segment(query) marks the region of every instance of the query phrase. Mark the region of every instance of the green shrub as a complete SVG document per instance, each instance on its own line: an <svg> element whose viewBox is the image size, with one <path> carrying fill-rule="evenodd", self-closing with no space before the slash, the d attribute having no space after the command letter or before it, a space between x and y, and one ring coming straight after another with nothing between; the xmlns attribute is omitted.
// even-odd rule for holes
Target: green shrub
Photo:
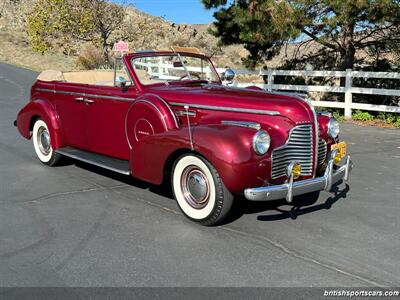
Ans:
<svg viewBox="0 0 400 300"><path fill-rule="evenodd" d="M400 128L400 116L398 116L396 122L394 124L395 126Z"/></svg>
<svg viewBox="0 0 400 300"><path fill-rule="evenodd" d="M364 121L370 121L374 120L374 116L368 113L369 112L364 112L357 110L352 116L353 120Z"/></svg>
<svg viewBox="0 0 400 300"><path fill-rule="evenodd" d="M335 111L334 113L333 111L333 116L336 120L340 122L344 122L345 120L345 119L344 115L340 114L339 112Z"/></svg>

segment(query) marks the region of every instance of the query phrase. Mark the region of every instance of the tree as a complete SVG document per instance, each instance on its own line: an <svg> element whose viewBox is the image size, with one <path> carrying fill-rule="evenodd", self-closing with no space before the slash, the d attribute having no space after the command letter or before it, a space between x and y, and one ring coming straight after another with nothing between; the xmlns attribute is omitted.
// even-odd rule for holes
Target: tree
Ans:
<svg viewBox="0 0 400 300"><path fill-rule="evenodd" d="M110 37L113 32L120 26L125 14L125 7L111 3L105 0L37 0L31 12L28 17L27 30L30 42L33 50L43 53L52 48L55 40L60 39L65 43L75 40L91 42L99 46L103 49L104 58L107 63L109 62L109 54L112 44Z"/></svg>
<svg viewBox="0 0 400 300"><path fill-rule="evenodd" d="M400 42L400 0L394 0L256 0L238 0L234 1L222 0L201 0L207 9L215 8L219 10L214 14L215 20L213 34L218 37L223 45L243 44L250 54L247 61L247 65L254 66L258 62L270 59L278 53L284 45L294 41L302 41L297 45L300 47L307 43L314 43L318 45L317 52L303 59L317 58L321 54L338 58L336 68L343 70L354 67L356 60L356 53L372 47L387 49L389 44L396 44Z"/></svg>

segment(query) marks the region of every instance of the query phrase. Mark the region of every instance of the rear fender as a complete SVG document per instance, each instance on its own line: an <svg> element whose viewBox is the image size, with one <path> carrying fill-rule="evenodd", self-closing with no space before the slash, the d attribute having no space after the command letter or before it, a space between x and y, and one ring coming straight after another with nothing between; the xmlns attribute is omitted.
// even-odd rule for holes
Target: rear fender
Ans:
<svg viewBox="0 0 400 300"><path fill-rule="evenodd" d="M57 114L52 104L48 100L40 99L35 99L30 102L18 113L17 120L17 126L19 131L24 138L30 139L32 132L31 132L33 124L32 123L35 118L39 118L43 120L48 126L49 131L51 139L51 144L54 150L62 147L60 136L60 128L59 119Z"/></svg>

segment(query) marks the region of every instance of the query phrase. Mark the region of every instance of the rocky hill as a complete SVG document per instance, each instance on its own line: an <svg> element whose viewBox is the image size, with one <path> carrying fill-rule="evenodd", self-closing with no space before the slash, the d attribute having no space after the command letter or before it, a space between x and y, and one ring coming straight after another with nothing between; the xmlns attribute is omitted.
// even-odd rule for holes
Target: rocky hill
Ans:
<svg viewBox="0 0 400 300"><path fill-rule="evenodd" d="M28 15L34 4L35 0L0 0L0 60L7 62L24 66L36 70L41 70L51 68L56 68L64 70L78 69L79 67L76 62L78 57L88 45L77 40L70 45L66 45L61 42L55 41L55 45L54 49L42 55L38 53L33 52L29 44L26 29L26 20ZM246 50L241 46L218 47L218 39L208 33L208 29L209 25L198 25L176 24L159 17L152 16L132 8L128 9L127 17L132 27L145 24L146 28L142 30L135 28L138 38L133 42L129 44L132 51L136 50L169 48L172 46L179 46L196 47L213 57L218 66L224 66L241 67L241 58L247 55Z"/></svg>

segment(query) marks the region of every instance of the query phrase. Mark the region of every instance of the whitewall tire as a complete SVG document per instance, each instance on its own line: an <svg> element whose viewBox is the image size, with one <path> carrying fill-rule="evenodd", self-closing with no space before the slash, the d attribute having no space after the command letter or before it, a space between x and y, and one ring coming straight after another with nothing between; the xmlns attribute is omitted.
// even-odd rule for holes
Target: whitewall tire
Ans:
<svg viewBox="0 0 400 300"><path fill-rule="evenodd" d="M174 166L172 174L172 186L175 197L181 210L189 219L207 226L215 225L221 222L228 214L233 202L233 195L227 190L215 168L205 159L200 156L192 154L187 154L179 157Z"/></svg>
<svg viewBox="0 0 400 300"><path fill-rule="evenodd" d="M43 120L39 119L34 123L32 137L33 144L35 152L40 161L44 164L51 166L55 165L60 160L61 156L54 151L51 145L51 141L50 132L46 123Z"/></svg>

